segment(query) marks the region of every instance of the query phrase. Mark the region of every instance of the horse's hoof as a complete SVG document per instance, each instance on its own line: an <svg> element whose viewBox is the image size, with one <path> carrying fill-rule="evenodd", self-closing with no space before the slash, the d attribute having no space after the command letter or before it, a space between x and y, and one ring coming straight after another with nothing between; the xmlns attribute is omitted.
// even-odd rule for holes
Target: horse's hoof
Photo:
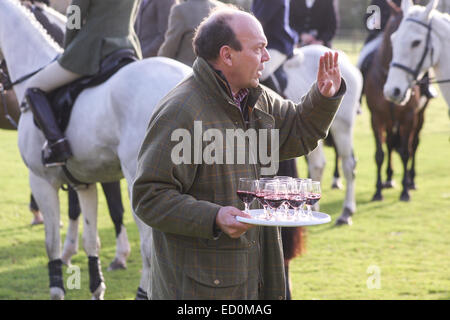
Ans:
<svg viewBox="0 0 450 320"><path fill-rule="evenodd" d="M50 290L50 296L51 300L64 300L64 290L58 287L51 287Z"/></svg>
<svg viewBox="0 0 450 320"><path fill-rule="evenodd" d="M106 286L104 282L101 282L99 286L97 288L92 294L92 300L104 300L104 296L106 288Z"/></svg>
<svg viewBox="0 0 450 320"><path fill-rule="evenodd" d="M121 261L117 258L115 258L110 264L107 270L109 271L113 271L118 270L125 269L127 268L126 263L125 261Z"/></svg>
<svg viewBox="0 0 450 320"><path fill-rule="evenodd" d="M30 225L32 226L39 225L43 224L44 222L45 221L38 219L40 218L34 218Z"/></svg>
<svg viewBox="0 0 450 320"><path fill-rule="evenodd" d="M391 180L390 180L388 181L387 181L382 184L382 188L388 189L396 187L395 186L395 181Z"/></svg>
<svg viewBox="0 0 450 320"><path fill-rule="evenodd" d="M149 300L148 296L146 291L145 291L141 288L139 287L137 291L137 293L135 299L136 300Z"/></svg>
<svg viewBox="0 0 450 320"><path fill-rule="evenodd" d="M73 244L70 244L66 243L61 257L62 263L68 266L72 265L71 264L71 257L77 253L77 246Z"/></svg>
<svg viewBox="0 0 450 320"><path fill-rule="evenodd" d="M68 267L71 267L72 266L70 257L68 260L61 259L63 264L64 265Z"/></svg>
<svg viewBox="0 0 450 320"><path fill-rule="evenodd" d="M400 201L407 202L411 201L410 200L410 195L408 193L404 192L405 193L402 193L400 197Z"/></svg>
<svg viewBox="0 0 450 320"><path fill-rule="evenodd" d="M335 226L349 225L350 227L353 224L351 216L342 216L338 218L335 224Z"/></svg>
<svg viewBox="0 0 450 320"><path fill-rule="evenodd" d="M380 194L376 193L372 198L371 202L372 201L381 201L383 200L383 196Z"/></svg>
<svg viewBox="0 0 450 320"><path fill-rule="evenodd" d="M408 185L408 189L411 190L417 190L415 183L411 183Z"/></svg>
<svg viewBox="0 0 450 320"><path fill-rule="evenodd" d="M331 188L334 189L343 189L343 187L342 183L338 182L336 182L336 181L332 183Z"/></svg>

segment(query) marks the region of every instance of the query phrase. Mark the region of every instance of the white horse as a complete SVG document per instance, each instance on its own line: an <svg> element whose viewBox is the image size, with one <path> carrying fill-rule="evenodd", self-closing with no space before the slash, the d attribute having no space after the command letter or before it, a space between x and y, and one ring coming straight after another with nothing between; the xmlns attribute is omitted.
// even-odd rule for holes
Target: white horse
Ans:
<svg viewBox="0 0 450 320"><path fill-rule="evenodd" d="M337 149L338 156L342 159L342 165L344 174L346 181L346 194L341 215L337 220L335 224L352 224L351 217L356 210L355 191L355 172L356 160L353 153L353 128L357 110L359 106L359 98L363 82L361 73L350 61L344 52L339 52L339 64L342 76L345 80L347 85L347 91L343 99L340 107L330 127L330 131ZM295 50L293 57L284 64L284 68L287 74L288 80L288 85L284 92L287 98L294 101L299 101L302 96L307 93L317 76L319 57L331 49L320 45L310 45ZM320 182L323 172L326 162L324 154L322 142L320 142L317 148L307 156L309 171L312 179Z"/></svg>
<svg viewBox="0 0 450 320"><path fill-rule="evenodd" d="M109 270L114 270L126 267L126 262L131 250L125 226L121 224L119 233L116 236L116 254L108 269ZM78 252L78 231L79 219L69 219L66 237L64 244L61 258L64 264L70 265L71 257ZM42 8L43 12L50 22L56 24L64 33L66 27L67 17L51 7L41 3L40 8ZM121 221L113 223L120 223Z"/></svg>
<svg viewBox="0 0 450 320"><path fill-rule="evenodd" d="M173 60L162 58L152 58L130 64L120 70L106 82L96 87L87 89L80 94L74 106L66 134L71 144L74 155L67 163L68 170L80 181L91 183L88 188L77 190L84 219L83 242L84 249L89 257L90 287L94 299L102 299L106 288L101 275L101 269L98 262L99 248L97 226L97 192L95 182L104 182L117 181L124 176L128 183L129 192L135 175L138 152L153 109L159 100L172 88L191 72L190 68ZM21 155L29 170L29 178L31 189L44 216L46 245L49 261L50 294L53 299L64 299L64 287L61 267L60 214L58 190L67 180L61 168L46 168L41 164L41 148L45 139L41 131L34 125L32 112L25 111L20 118L18 133L18 142ZM7 61L11 77L13 81L50 63L62 50L46 33L30 12L16 0L0 0L0 53ZM139 289L146 291L149 285L151 229L133 214L139 229L143 266ZM28 82L24 81L14 86L15 93L19 101L23 101Z"/></svg>
<svg viewBox="0 0 450 320"><path fill-rule="evenodd" d="M411 93L411 88L417 80L422 78L423 74L430 68L434 69L436 77L436 81L440 86L442 94L448 105L450 115L450 65L448 61L450 57L450 15L435 10L440 0L431 0L426 7L414 5L411 0L402 0L402 8L404 15L402 22L396 32L391 37L393 52L393 58L386 82L384 88L384 94L386 98L398 104L404 104L409 100Z"/></svg>

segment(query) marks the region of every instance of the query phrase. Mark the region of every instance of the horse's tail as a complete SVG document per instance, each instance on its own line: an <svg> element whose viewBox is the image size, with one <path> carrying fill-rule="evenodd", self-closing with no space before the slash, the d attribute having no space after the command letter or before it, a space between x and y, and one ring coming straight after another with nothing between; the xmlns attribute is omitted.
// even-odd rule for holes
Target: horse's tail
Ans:
<svg viewBox="0 0 450 320"><path fill-rule="evenodd" d="M291 260L296 257L302 255L306 252L306 229L302 227L281 227L282 237L283 250L284 256L284 260L287 261Z"/></svg>

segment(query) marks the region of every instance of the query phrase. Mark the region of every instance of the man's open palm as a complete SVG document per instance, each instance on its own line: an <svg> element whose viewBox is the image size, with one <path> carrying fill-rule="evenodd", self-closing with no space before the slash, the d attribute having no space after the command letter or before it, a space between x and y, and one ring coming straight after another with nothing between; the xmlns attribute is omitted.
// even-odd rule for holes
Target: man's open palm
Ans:
<svg viewBox="0 0 450 320"><path fill-rule="evenodd" d="M341 84L341 77L338 62L338 53L327 52L322 56L320 57L318 74L317 77L317 82L319 90L323 96L330 97L334 96L339 89Z"/></svg>

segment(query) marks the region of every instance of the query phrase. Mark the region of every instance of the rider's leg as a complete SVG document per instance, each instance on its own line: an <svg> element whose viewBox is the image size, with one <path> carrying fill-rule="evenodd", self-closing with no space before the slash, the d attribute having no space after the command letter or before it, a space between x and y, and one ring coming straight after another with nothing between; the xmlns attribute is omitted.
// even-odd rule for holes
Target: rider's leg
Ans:
<svg viewBox="0 0 450 320"><path fill-rule="evenodd" d="M287 57L288 56L275 49L271 48L270 48L266 50L268 50L270 57L269 61L265 62L264 64L264 68L262 71L262 76L260 77L261 81L264 81L271 75L286 61Z"/></svg>
<svg viewBox="0 0 450 320"><path fill-rule="evenodd" d="M45 68L32 77L29 81L29 87L26 93L26 98L34 116L35 121L37 122L47 140L42 153L44 165L48 166L63 165L72 154L69 143L59 128L47 98L46 93L71 82L82 76L65 69L55 60Z"/></svg>
<svg viewBox="0 0 450 320"><path fill-rule="evenodd" d="M263 72L262 70L262 75L260 78L262 84L268 87L276 92L281 95L283 94L281 89L274 76L274 72L286 61L287 57L286 55L274 49L270 48L268 50L270 57L269 61L265 62Z"/></svg>

